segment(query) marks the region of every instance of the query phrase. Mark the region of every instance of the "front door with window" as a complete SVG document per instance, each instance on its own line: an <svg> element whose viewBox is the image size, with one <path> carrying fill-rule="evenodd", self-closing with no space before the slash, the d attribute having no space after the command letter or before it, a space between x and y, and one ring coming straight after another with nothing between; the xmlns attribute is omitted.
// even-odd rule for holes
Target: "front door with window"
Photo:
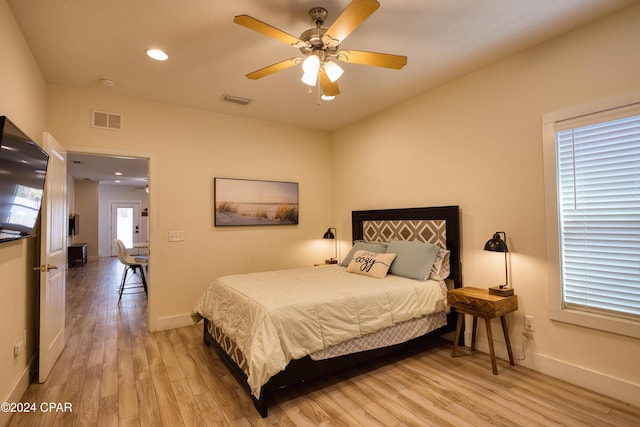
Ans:
<svg viewBox="0 0 640 427"><path fill-rule="evenodd" d="M134 244L139 242L140 238L140 202L111 202L111 256L117 256L117 249L113 243L114 239L118 239L122 241L127 248L132 248Z"/></svg>

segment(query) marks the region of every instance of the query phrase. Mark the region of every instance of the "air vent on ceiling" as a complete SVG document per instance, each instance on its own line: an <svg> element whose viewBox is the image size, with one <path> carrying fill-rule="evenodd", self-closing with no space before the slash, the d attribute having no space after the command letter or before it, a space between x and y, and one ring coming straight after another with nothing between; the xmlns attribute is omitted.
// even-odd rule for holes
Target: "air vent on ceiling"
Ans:
<svg viewBox="0 0 640 427"><path fill-rule="evenodd" d="M122 130L123 124L122 119L122 115L119 114L92 110L91 123L92 127L108 129L118 130Z"/></svg>
<svg viewBox="0 0 640 427"><path fill-rule="evenodd" d="M221 98L223 100L221 101L243 105L247 105L252 102L252 101L253 100L244 98L226 94L223 94Z"/></svg>

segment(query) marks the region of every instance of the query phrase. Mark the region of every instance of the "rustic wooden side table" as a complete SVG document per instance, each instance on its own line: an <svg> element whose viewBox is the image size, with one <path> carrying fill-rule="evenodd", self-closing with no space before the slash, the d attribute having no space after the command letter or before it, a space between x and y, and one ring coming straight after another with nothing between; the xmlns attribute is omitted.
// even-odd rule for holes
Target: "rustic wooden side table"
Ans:
<svg viewBox="0 0 640 427"><path fill-rule="evenodd" d="M484 289L471 287L464 287L448 291L447 300L449 305L457 310L459 314L468 314L473 316L473 324L471 350L475 350L477 323L477 318L483 318L485 322L492 366L493 374L498 374L494 349L493 338L491 324L491 319L500 317L506 345L509 357L509 361L512 366L515 364L510 342L505 315L518 309L517 296L515 295L504 297L489 294L488 289ZM456 356L457 349L461 331L464 320L464 315L459 315L456 328L456 332L452 352L452 357Z"/></svg>

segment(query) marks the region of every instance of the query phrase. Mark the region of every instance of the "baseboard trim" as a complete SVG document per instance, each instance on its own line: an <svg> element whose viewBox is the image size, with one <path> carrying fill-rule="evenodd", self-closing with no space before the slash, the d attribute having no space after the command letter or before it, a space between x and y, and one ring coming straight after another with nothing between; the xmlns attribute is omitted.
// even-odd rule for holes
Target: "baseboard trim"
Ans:
<svg viewBox="0 0 640 427"><path fill-rule="evenodd" d="M9 394L2 402L21 402L24 395L30 383L30 377L31 369L35 361L36 354L30 360L26 367L25 367L12 388ZM8 424L12 414L9 412L0 411L0 426L5 426Z"/></svg>
<svg viewBox="0 0 640 427"><path fill-rule="evenodd" d="M188 326L194 324L190 314L180 314L182 315L177 315L157 318L152 322L155 327L153 331L157 331L173 329Z"/></svg>
<svg viewBox="0 0 640 427"><path fill-rule="evenodd" d="M640 406L640 385L631 383L623 379L613 377L556 359L542 355L534 355L534 365L533 369L565 381L637 406Z"/></svg>
<svg viewBox="0 0 640 427"><path fill-rule="evenodd" d="M524 360L517 360L523 357L520 345L512 343L512 347L516 364L523 366L567 382L636 406L640 406L640 384L636 384L582 367L571 364L565 361L542 355L528 352ZM508 354L504 342L494 341L494 347L497 358L508 360ZM477 337L476 346L478 350L488 354L489 350L485 337ZM470 334L465 334L466 344L470 344ZM490 363L488 360L488 369Z"/></svg>

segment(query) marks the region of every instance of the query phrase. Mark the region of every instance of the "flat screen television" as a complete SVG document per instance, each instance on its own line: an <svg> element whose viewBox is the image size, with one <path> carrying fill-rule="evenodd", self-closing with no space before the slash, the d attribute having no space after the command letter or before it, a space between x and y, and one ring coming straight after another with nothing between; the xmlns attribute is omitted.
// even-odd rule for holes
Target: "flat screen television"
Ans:
<svg viewBox="0 0 640 427"><path fill-rule="evenodd" d="M39 216L43 197L48 160L48 154L34 142L5 116L0 116L0 244L24 238L34 237Z"/></svg>

